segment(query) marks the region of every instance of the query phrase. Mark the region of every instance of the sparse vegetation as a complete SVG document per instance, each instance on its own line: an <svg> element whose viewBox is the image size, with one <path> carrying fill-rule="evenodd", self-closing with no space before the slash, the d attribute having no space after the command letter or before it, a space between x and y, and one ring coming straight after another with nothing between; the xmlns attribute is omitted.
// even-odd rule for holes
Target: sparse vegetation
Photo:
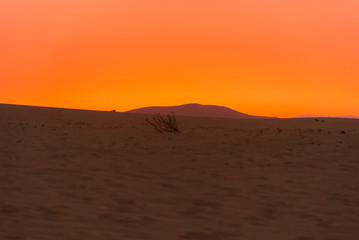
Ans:
<svg viewBox="0 0 359 240"><path fill-rule="evenodd" d="M146 119L146 122L151 125L154 129L160 132L171 132L180 133L180 130L179 130L177 121L174 113L172 111L172 115L168 114L167 117L167 118L160 115L159 113L154 116L152 121L148 119Z"/></svg>

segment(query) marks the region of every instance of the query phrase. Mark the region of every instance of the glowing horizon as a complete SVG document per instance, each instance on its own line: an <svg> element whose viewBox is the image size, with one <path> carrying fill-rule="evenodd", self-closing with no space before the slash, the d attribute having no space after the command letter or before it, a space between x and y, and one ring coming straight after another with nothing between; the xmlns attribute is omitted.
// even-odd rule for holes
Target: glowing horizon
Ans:
<svg viewBox="0 0 359 240"><path fill-rule="evenodd" d="M208 0L179 1L157 0L106 1L94 0L33 0L0 1L0 102L4 103L99 110L113 110L124 111L140 107L179 105L192 102L225 106L246 114L283 117L311 114L336 116L341 115L359 115L359 107L359 1L339 1L317 0L310 1L264 0L247 1L233 0L212 1Z"/></svg>

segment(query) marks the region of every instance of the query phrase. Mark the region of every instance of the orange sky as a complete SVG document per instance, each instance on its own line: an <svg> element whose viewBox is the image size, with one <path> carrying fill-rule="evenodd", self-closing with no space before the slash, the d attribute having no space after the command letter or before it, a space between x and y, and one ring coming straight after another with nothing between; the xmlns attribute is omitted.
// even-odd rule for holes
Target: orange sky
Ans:
<svg viewBox="0 0 359 240"><path fill-rule="evenodd" d="M205 0L10 0L0 0L0 102L5 103L74 108L123 111L150 105L176 105L194 102L227 106L247 114L287 117L303 114L346 115L359 115L359 0Z"/></svg>

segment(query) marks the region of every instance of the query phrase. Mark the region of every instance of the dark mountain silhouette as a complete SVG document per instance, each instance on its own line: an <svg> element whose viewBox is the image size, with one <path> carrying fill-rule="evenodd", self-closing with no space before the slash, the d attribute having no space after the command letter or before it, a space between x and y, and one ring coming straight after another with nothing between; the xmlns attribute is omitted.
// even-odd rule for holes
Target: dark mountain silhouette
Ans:
<svg viewBox="0 0 359 240"><path fill-rule="evenodd" d="M140 108L128 111L126 112L130 113L153 114L158 114L156 113L164 114L168 114L173 112L177 115L182 116L208 117L229 118L255 119L273 118L271 117L254 116L242 113L226 107L213 105L203 105L195 103L191 103L193 104L188 104L176 106L161 107L159 106L148 107Z"/></svg>

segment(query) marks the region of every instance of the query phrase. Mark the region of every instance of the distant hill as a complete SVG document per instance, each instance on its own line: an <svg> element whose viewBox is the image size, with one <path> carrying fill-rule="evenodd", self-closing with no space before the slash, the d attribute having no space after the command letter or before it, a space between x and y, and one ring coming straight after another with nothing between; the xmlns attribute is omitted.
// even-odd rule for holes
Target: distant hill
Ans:
<svg viewBox="0 0 359 240"><path fill-rule="evenodd" d="M324 115L298 115L300 116L291 117L294 118L346 118L359 119L359 116L347 115L332 116Z"/></svg>
<svg viewBox="0 0 359 240"><path fill-rule="evenodd" d="M359 116L347 115L339 115L341 116L336 116L336 118L348 118L359 119Z"/></svg>
<svg viewBox="0 0 359 240"><path fill-rule="evenodd" d="M190 103L192 104L188 104L176 106L171 106L163 107L157 106L140 108L128 111L126 112L130 113L153 114L158 114L156 113L164 114L168 114L174 112L176 115L183 116L208 117L227 118L255 119L273 118L274 117L269 117L255 116L242 113L234 110L227 107L212 105L203 105L195 103Z"/></svg>
<svg viewBox="0 0 359 240"><path fill-rule="evenodd" d="M291 118L330 118L330 116L324 115L317 115L311 114L307 114L305 115L301 115L293 117Z"/></svg>

